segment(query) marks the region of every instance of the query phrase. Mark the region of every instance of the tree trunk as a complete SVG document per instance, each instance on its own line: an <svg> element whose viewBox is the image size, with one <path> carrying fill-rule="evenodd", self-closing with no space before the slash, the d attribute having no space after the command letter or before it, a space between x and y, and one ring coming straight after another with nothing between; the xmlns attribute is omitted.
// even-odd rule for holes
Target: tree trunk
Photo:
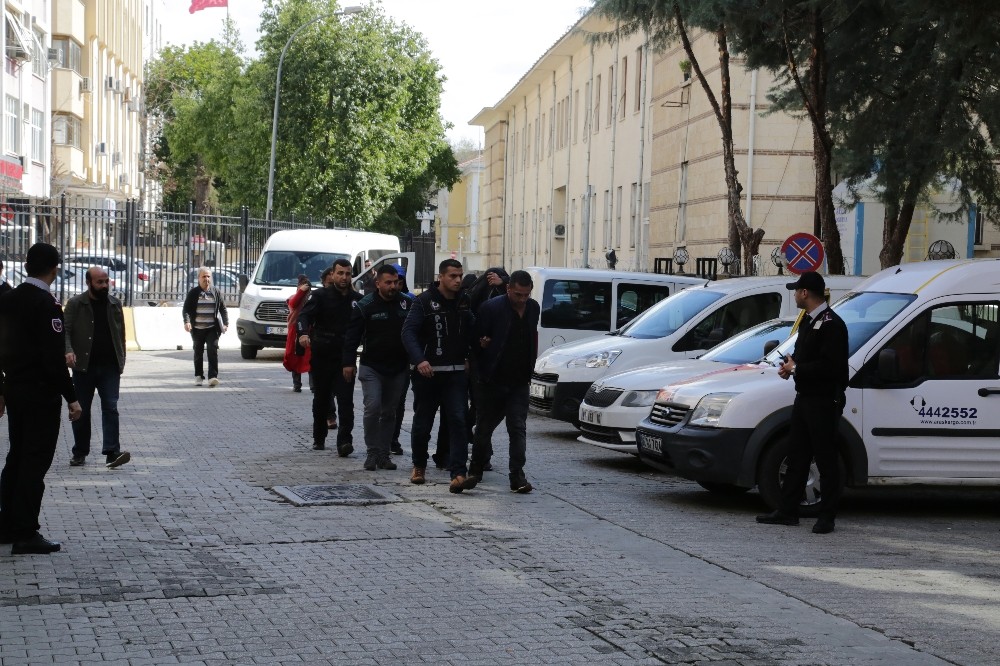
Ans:
<svg viewBox="0 0 1000 666"><path fill-rule="evenodd" d="M921 188L918 179L914 179L908 184L901 202L886 206L883 231L883 246L879 254L880 265L883 270L901 263L907 236L910 228L917 203L917 198Z"/></svg>

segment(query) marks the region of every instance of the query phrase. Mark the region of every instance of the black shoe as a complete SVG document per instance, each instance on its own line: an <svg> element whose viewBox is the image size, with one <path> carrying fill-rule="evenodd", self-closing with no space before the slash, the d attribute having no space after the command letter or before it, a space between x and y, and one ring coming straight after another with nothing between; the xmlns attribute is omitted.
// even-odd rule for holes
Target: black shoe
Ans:
<svg viewBox="0 0 1000 666"><path fill-rule="evenodd" d="M40 534L35 532L31 537L13 542L11 553L12 555L27 554L48 554L59 551L62 548L60 543L47 540Z"/></svg>
<svg viewBox="0 0 1000 666"><path fill-rule="evenodd" d="M390 450L391 454L396 455L403 455L404 451L400 443L396 442L396 443L391 444Z"/></svg>
<svg viewBox="0 0 1000 666"><path fill-rule="evenodd" d="M376 458L372 455L368 455L365 460L363 464L363 469L367 471L374 471L377 469L378 465Z"/></svg>
<svg viewBox="0 0 1000 666"><path fill-rule="evenodd" d="M13 536L9 532L5 531L0 531L0 544L12 544L14 540Z"/></svg>
<svg viewBox="0 0 1000 666"><path fill-rule="evenodd" d="M353 453L354 449L352 443L339 444L338 442L337 447L339 457L346 457Z"/></svg>
<svg viewBox="0 0 1000 666"><path fill-rule="evenodd" d="M487 461L483 466L483 470L486 471L493 471L493 467L490 461Z"/></svg>
<svg viewBox="0 0 1000 666"><path fill-rule="evenodd" d="M481 480L481 474L475 475L470 471L470 472L465 478L463 485L463 490L470 490L475 488Z"/></svg>
<svg viewBox="0 0 1000 666"><path fill-rule="evenodd" d="M827 534L833 532L835 529L835 523L834 519L819 518L812 529L812 532L816 534Z"/></svg>
<svg viewBox="0 0 1000 666"><path fill-rule="evenodd" d="M756 522L763 524L792 526L796 526L800 523L798 517L789 515L784 513L779 510L776 510L770 513L756 516Z"/></svg>
<svg viewBox="0 0 1000 666"><path fill-rule="evenodd" d="M106 465L109 469L113 469L122 466L130 461L130 453L126 451L122 451L106 455Z"/></svg>
<svg viewBox="0 0 1000 666"><path fill-rule="evenodd" d="M312 449L318 451L325 450L325 444L322 442L314 442Z"/></svg>
<svg viewBox="0 0 1000 666"><path fill-rule="evenodd" d="M533 490L533 486L529 483L523 475L519 475L521 476L510 478L510 487L512 493L525 494L529 493Z"/></svg>
<svg viewBox="0 0 1000 666"><path fill-rule="evenodd" d="M437 469L447 469L447 459L442 455L435 453L431 457Z"/></svg>
<svg viewBox="0 0 1000 666"><path fill-rule="evenodd" d="M70 461L70 466L81 466L85 464L86 460L85 456L73 456Z"/></svg>
<svg viewBox="0 0 1000 666"><path fill-rule="evenodd" d="M397 465L391 461L391 459L387 456L376 462L378 469L389 470L397 470Z"/></svg>
<svg viewBox="0 0 1000 666"><path fill-rule="evenodd" d="M294 386L293 388L293 392L300 393L302 392L302 387L300 386Z"/></svg>

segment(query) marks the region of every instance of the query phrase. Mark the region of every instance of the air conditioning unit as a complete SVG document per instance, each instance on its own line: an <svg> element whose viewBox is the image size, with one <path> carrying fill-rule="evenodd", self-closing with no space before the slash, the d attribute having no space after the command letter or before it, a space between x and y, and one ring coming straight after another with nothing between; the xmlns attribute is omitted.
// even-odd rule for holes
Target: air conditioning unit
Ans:
<svg viewBox="0 0 1000 666"><path fill-rule="evenodd" d="M124 187L128 185L129 180L127 175L121 174L118 179L118 184L120 187Z"/></svg>
<svg viewBox="0 0 1000 666"><path fill-rule="evenodd" d="M121 163L121 152L115 152L112 156L112 165L117 165Z"/></svg>
<svg viewBox="0 0 1000 666"><path fill-rule="evenodd" d="M559 239L564 239L566 236L566 226L563 224L556 224L554 227L554 238Z"/></svg>
<svg viewBox="0 0 1000 666"><path fill-rule="evenodd" d="M95 152L97 156L106 156L107 152L106 143L102 142L96 144Z"/></svg>
<svg viewBox="0 0 1000 666"><path fill-rule="evenodd" d="M80 84L80 93L89 93L93 92L93 86L92 79L88 77L82 77Z"/></svg>
<svg viewBox="0 0 1000 666"><path fill-rule="evenodd" d="M47 57L48 61L53 62L57 62L61 60L61 50L57 48L47 48Z"/></svg>

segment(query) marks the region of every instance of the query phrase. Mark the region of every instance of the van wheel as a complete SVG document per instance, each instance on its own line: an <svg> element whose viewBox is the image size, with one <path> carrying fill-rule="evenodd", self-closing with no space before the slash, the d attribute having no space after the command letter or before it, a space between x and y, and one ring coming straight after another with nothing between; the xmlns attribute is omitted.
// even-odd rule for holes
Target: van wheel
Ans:
<svg viewBox="0 0 1000 666"><path fill-rule="evenodd" d="M255 346L247 345L241 345L241 359L251 360L256 359L259 348Z"/></svg>
<svg viewBox="0 0 1000 666"><path fill-rule="evenodd" d="M766 505L773 510L779 507L781 499L781 491L787 469L787 458L791 443L789 437L785 434L769 447L762 456L758 470L757 483L758 490ZM799 515L806 517L817 516L822 495L822 488L818 468L814 460L811 462L803 497L799 506ZM843 459L839 457L841 490L843 487L846 472Z"/></svg>
<svg viewBox="0 0 1000 666"><path fill-rule="evenodd" d="M697 481L698 485L712 493L723 496L739 496L749 491L749 488L738 486L733 484L725 483L709 482Z"/></svg>

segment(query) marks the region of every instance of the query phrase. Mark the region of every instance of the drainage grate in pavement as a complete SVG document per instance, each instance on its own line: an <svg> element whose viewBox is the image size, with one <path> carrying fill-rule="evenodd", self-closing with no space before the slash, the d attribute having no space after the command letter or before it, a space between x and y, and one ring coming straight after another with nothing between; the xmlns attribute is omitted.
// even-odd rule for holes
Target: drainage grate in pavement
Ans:
<svg viewBox="0 0 1000 666"><path fill-rule="evenodd" d="M399 497L371 485L359 484L339 484L335 485L306 485L289 487L281 486L274 486L272 490L297 506L330 505L364 505L389 503L402 501Z"/></svg>

